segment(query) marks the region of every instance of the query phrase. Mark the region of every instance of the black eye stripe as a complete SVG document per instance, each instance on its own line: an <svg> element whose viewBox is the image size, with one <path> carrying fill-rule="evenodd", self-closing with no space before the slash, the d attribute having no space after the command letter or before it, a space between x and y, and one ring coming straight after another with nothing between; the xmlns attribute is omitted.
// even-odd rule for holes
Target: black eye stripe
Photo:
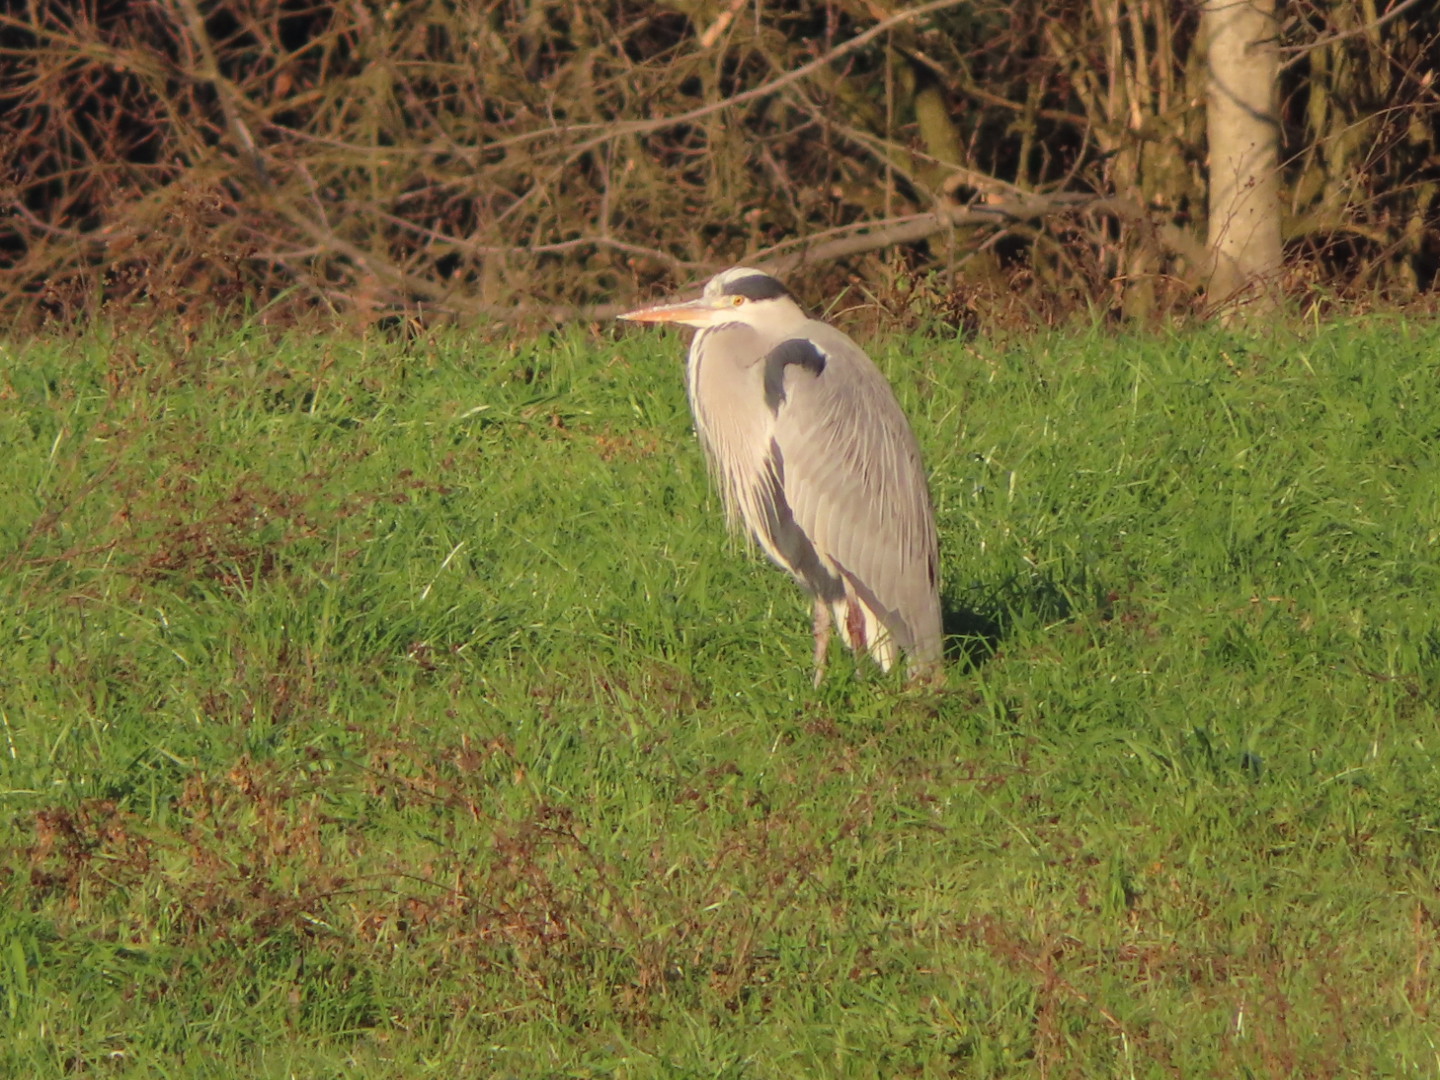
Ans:
<svg viewBox="0 0 1440 1080"><path fill-rule="evenodd" d="M768 275L756 273L724 282L721 289L723 296L738 296L753 301L791 297L789 290L778 280Z"/></svg>

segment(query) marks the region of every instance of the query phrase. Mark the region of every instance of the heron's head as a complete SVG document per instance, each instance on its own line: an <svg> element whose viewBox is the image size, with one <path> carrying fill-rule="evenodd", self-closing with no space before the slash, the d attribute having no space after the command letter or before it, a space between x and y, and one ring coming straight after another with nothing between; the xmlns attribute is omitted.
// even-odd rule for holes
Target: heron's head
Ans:
<svg viewBox="0 0 1440 1080"><path fill-rule="evenodd" d="M700 328L739 323L762 331L771 328L782 329L788 324L805 317L792 295L779 280L760 271L744 267L737 267L722 272L708 281L699 299L653 306L619 315L620 319L641 322L670 322Z"/></svg>

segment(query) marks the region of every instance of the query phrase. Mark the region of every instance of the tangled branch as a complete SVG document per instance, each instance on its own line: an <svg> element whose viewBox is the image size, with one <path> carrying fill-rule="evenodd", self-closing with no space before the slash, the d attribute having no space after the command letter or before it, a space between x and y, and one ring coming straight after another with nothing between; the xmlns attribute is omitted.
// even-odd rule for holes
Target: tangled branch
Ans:
<svg viewBox="0 0 1440 1080"><path fill-rule="evenodd" d="M1114 0L937 0L896 11L766 1L743 19L739 0L699 17L641 0L538 0L460 8L443 0L285 9L257 0L89 6L40 0L0 14L0 148L9 164L0 196L0 306L12 325L140 304L143 310L205 313L227 303L279 316L318 305L370 320L395 312L510 319L596 311L663 280L674 286L743 260L818 278L834 266L882 279L895 259L957 285L962 277L1100 305L1161 287L1185 302L1204 192L1204 135L1193 74L1194 14L1178 0L1137 7ZM1439 104L1426 74L1440 59L1440 16L1402 0L1367 25L1351 25L1327 8L1299 7L1287 40L1297 80L1287 108L1297 150L1285 167L1297 194L1292 234L1316 252L1341 228L1368 245L1364 272L1419 289L1434 285L1436 188L1425 163L1436 157ZM1339 47L1352 50L1345 65L1326 63Z"/></svg>

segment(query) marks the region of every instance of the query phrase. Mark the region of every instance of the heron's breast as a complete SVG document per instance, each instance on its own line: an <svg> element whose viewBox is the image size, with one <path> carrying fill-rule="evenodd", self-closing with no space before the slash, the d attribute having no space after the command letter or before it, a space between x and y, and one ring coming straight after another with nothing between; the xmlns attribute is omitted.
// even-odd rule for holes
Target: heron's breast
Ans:
<svg viewBox="0 0 1440 1080"><path fill-rule="evenodd" d="M745 326L735 324L705 330L697 338L692 349L689 375L691 403L701 434L736 458L749 458L752 446L754 454L763 457L771 432L771 416L765 402L764 369L765 343L759 334Z"/></svg>
<svg viewBox="0 0 1440 1080"><path fill-rule="evenodd" d="M764 370L765 343L756 332L744 326L722 326L703 331L693 342L689 363L689 394L696 427L725 499L729 514L742 517L754 528L752 494L765 475L775 419L765 401Z"/></svg>

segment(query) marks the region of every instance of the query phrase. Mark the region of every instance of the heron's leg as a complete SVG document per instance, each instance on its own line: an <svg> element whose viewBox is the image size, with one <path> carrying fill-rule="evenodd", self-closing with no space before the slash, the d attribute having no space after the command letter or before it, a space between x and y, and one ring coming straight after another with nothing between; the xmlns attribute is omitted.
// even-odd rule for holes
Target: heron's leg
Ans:
<svg viewBox="0 0 1440 1080"><path fill-rule="evenodd" d="M818 596L814 600L813 627L814 641L814 684L817 688L822 684L831 630L831 614L828 604Z"/></svg>

